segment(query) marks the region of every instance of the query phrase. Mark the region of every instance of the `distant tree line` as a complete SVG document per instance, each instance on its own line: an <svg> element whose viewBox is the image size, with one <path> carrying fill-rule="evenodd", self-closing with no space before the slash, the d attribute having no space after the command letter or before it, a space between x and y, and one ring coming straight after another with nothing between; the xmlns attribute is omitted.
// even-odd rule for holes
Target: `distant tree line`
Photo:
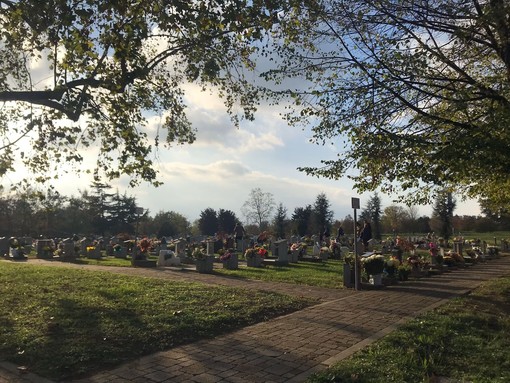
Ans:
<svg viewBox="0 0 510 383"><path fill-rule="evenodd" d="M167 237L182 237L192 235L212 236L218 233L232 234L236 224L242 222L232 210L205 208L196 221L191 222L182 214L172 211L160 211L152 215L149 211L137 212L136 198L113 191L110 186L100 183L93 183L88 190L80 191L79 196L65 197L52 188L45 192L28 190L7 196L0 196L0 236L25 236L68 237L74 235L112 236L121 233ZM464 232L485 232L510 230L510 214L503 211L493 212L482 206L483 216L459 216L453 214L456 202L450 193L439 194L434 205L432 217L418 216L417 208L394 205L382 207L380 198L376 192L362 208L359 215L359 221L367 220L371 222L375 239L381 239L383 234L387 235L435 233L446 238ZM349 215L340 220L334 220L330 202L325 193L319 193L313 203L300 207L296 207L290 215L282 202L276 205L272 195L259 189L253 189L242 209L245 216L245 229L252 236L266 230L276 237L319 235L326 230L334 237L341 226L346 235L352 235L354 230L353 216Z"/></svg>

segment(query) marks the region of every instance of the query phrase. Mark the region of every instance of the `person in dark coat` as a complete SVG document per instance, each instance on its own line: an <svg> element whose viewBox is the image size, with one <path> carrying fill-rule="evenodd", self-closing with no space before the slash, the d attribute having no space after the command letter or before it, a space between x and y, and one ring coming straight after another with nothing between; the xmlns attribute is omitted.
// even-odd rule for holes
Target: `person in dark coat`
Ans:
<svg viewBox="0 0 510 383"><path fill-rule="evenodd" d="M367 221L365 221L364 225L359 234L359 238L360 240L363 244L364 248L364 252L368 251L368 246L369 246L368 242L372 239L372 231L370 223Z"/></svg>

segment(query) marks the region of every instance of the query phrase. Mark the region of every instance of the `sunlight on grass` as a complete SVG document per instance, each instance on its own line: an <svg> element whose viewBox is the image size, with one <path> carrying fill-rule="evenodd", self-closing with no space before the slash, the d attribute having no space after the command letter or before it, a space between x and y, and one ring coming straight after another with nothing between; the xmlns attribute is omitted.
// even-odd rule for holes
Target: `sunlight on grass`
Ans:
<svg viewBox="0 0 510 383"><path fill-rule="evenodd" d="M435 311L422 316L413 321L350 358L341 362L332 368L309 379L308 383L343 382L371 383L388 382L427 382L435 376L449 377L459 382L510 382L510 277L488 282L468 296L454 300Z"/></svg>
<svg viewBox="0 0 510 383"><path fill-rule="evenodd" d="M54 379L61 379L112 366L137 357L203 338L211 337L300 309L313 303L301 298L295 298L273 293L253 291L227 287L213 287L195 283L185 283L99 272L0 262L0 292L3 302L0 308L0 354L5 360L28 367L29 371Z"/></svg>
<svg viewBox="0 0 510 383"><path fill-rule="evenodd" d="M282 282L332 288L343 288L343 262L338 260L329 260L324 262L306 262L292 263L287 266L275 266L271 265L261 268L241 267L237 270L215 269L215 272L240 278L261 280L275 282Z"/></svg>

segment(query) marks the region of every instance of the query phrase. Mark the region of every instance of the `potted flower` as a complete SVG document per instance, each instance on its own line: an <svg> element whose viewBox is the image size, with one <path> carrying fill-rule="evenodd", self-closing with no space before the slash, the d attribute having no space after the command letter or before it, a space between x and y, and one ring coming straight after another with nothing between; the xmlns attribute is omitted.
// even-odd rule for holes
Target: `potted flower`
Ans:
<svg viewBox="0 0 510 383"><path fill-rule="evenodd" d="M366 257L362 257L361 262L363 267L368 275L375 275L382 274L383 271L385 266L385 259L382 255L376 254Z"/></svg>
<svg viewBox="0 0 510 383"><path fill-rule="evenodd" d="M248 267L261 267L262 263L262 259L267 253L267 249L266 251L263 247L259 248L253 247L255 248L250 248L245 251L245 257L247 264Z"/></svg>
<svg viewBox="0 0 510 383"><path fill-rule="evenodd" d="M397 267L399 280L403 281L407 281L412 268L410 264L407 262L403 262Z"/></svg>
<svg viewBox="0 0 510 383"><path fill-rule="evenodd" d="M223 264L223 268L233 270L238 269L238 259L237 254L234 253L233 249L228 249L221 255L220 256L220 260Z"/></svg>
<svg viewBox="0 0 510 383"><path fill-rule="evenodd" d="M267 257L268 253L268 250L264 247L258 247L260 248L256 248L258 255L260 255L261 258L263 258Z"/></svg>
<svg viewBox="0 0 510 383"><path fill-rule="evenodd" d="M327 260L328 259L330 255L330 251L329 247L325 246L324 246L320 248L320 254L319 252L320 259L325 260Z"/></svg>
<svg viewBox="0 0 510 383"><path fill-rule="evenodd" d="M354 285L355 277L355 266L356 258L354 253L351 252L344 256L343 273L343 283L345 287L350 287Z"/></svg>
<svg viewBox="0 0 510 383"><path fill-rule="evenodd" d="M303 249L301 245L302 244L294 243L290 246L289 253L290 262L297 263L299 259L299 257Z"/></svg>
<svg viewBox="0 0 510 383"><path fill-rule="evenodd" d="M193 250L191 255L195 262L197 272L202 273L211 273L213 270L213 257L207 255L205 251L201 248L197 247Z"/></svg>
<svg viewBox="0 0 510 383"><path fill-rule="evenodd" d="M422 258L419 256L415 254L407 258L407 262L410 266L411 268L410 273L411 273L413 277L420 277L422 276L423 262Z"/></svg>
<svg viewBox="0 0 510 383"><path fill-rule="evenodd" d="M9 241L10 253L10 257L13 259L26 259L25 254L24 256L24 251L23 247L19 244L19 241L15 238L11 238Z"/></svg>
<svg viewBox="0 0 510 383"><path fill-rule="evenodd" d="M385 267L385 271L388 277L392 279L395 279L397 274L398 267L400 266L401 262L395 257L391 257L390 259L386 260Z"/></svg>

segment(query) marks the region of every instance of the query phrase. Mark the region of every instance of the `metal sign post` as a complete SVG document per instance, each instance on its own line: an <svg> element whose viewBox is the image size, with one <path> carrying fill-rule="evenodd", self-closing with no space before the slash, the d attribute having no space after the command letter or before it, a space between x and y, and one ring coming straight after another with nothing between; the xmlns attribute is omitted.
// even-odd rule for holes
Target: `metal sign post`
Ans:
<svg viewBox="0 0 510 383"><path fill-rule="evenodd" d="M355 273L355 283L354 281L355 290L358 291L360 290L360 272L359 267L358 244L357 221L357 211L360 207L360 199L352 197L351 201L352 207L354 210L354 241L355 267L354 265Z"/></svg>

